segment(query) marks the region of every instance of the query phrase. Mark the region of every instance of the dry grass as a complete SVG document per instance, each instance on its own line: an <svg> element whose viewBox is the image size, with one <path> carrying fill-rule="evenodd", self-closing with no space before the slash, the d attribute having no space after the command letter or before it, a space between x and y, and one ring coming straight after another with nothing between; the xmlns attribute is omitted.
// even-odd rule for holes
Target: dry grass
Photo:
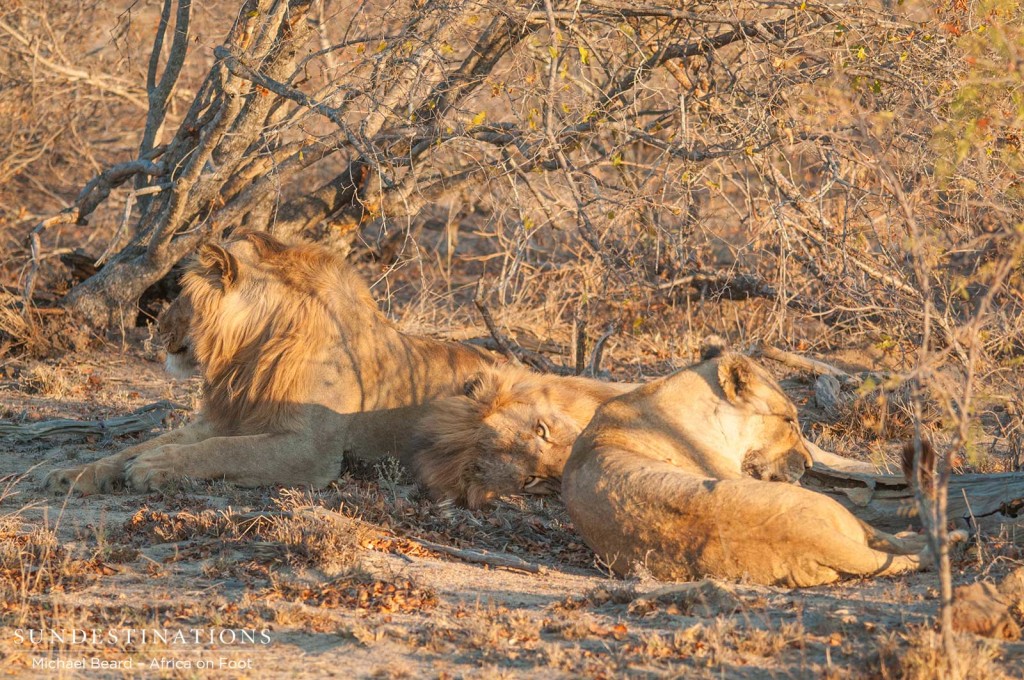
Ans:
<svg viewBox="0 0 1024 680"><path fill-rule="evenodd" d="M947 677L943 670L944 655L941 638L934 630L918 626L904 633L890 633L878 638L877 675L886 680L937 680ZM997 680L1013 677L1013 673L999 662L1002 652L999 645L992 641L970 635L957 635L957 646L964 680Z"/></svg>

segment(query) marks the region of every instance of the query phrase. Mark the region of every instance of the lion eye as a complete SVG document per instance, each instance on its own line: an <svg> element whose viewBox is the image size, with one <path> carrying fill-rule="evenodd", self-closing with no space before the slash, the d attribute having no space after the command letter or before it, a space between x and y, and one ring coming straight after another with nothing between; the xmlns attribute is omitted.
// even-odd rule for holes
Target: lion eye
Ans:
<svg viewBox="0 0 1024 680"><path fill-rule="evenodd" d="M536 431L537 436L543 438L541 439L549 440L550 434L548 427L543 421L538 421Z"/></svg>

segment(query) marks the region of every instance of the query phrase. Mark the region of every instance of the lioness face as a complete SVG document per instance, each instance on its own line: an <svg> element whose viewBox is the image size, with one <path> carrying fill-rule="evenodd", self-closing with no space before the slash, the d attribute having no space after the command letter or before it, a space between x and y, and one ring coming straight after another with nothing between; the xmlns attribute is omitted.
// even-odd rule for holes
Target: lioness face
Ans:
<svg viewBox="0 0 1024 680"><path fill-rule="evenodd" d="M765 446L747 452L744 456L741 465L741 471L754 478L769 481L797 482L812 463L811 459L799 431L795 416L791 417L781 414L759 417L757 425Z"/></svg>
<svg viewBox="0 0 1024 680"><path fill-rule="evenodd" d="M166 351L165 370L175 378L186 379L199 373L199 365L194 356L189 334L192 314L192 307L186 296L182 295L175 299L157 318L157 334Z"/></svg>
<svg viewBox="0 0 1024 680"><path fill-rule="evenodd" d="M718 370L720 384L732 409L731 417L738 441L751 443L742 448L741 471L754 478L769 481L797 482L813 461L800 433L796 407L773 378L762 368L748 358L738 354L728 354L720 359Z"/></svg>
<svg viewBox="0 0 1024 680"><path fill-rule="evenodd" d="M477 508L489 503L499 496L511 493L551 494L559 492L562 471L580 430L576 423L555 410L544 408L543 404L514 403L508 405L485 418L481 425L480 444L481 455L477 462L466 489L466 504L471 508Z"/></svg>

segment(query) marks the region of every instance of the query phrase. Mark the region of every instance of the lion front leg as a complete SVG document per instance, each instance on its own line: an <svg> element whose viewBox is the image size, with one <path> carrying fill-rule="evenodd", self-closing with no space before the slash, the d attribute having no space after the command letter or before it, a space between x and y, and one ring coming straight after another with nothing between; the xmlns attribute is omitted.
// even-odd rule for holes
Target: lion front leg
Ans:
<svg viewBox="0 0 1024 680"><path fill-rule="evenodd" d="M126 464L126 479L132 489L143 492L158 489L185 479L224 480L239 486L252 487L275 484L324 486L338 477L342 464L343 450L322 452L300 434L287 433L209 438L194 444L161 446L141 454Z"/></svg>
<svg viewBox="0 0 1024 680"><path fill-rule="evenodd" d="M49 492L66 494L73 489L83 495L111 492L115 485L123 480L126 463L136 457L156 448L168 445L192 444L213 435L212 430L206 422L200 420L187 425L88 464L51 471L43 485Z"/></svg>

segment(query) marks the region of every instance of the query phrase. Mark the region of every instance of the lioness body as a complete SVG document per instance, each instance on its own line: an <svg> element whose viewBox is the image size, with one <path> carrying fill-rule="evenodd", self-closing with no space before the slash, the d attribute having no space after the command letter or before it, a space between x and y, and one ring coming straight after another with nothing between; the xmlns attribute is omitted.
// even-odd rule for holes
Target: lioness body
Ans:
<svg viewBox="0 0 1024 680"><path fill-rule="evenodd" d="M50 489L65 490L72 485L83 494L105 491L122 478L135 490L149 490L179 478L223 479L245 487L275 483L323 485L338 477L357 413L421 405L437 398L461 393L467 380L494 362L486 352L459 344L403 334L382 316L362 279L336 253L317 245L288 246L264 234L250 233L219 246L206 246L183 281L185 301L192 311L190 352L204 376L204 404L197 422L88 465L57 471L46 480ZM185 357L178 337L177 354Z"/></svg>
<svg viewBox="0 0 1024 680"><path fill-rule="evenodd" d="M929 563L919 539L898 539L867 526L830 498L782 481L795 481L811 459L800 437L793 405L766 371L741 355L727 354L663 378L605 404L577 440L563 474L563 495L572 519L587 543L618 573L624 574L640 563L659 579L685 580L702 577L745 578L757 583L801 587L833 582L841 577L894 574L921 568Z"/></svg>

